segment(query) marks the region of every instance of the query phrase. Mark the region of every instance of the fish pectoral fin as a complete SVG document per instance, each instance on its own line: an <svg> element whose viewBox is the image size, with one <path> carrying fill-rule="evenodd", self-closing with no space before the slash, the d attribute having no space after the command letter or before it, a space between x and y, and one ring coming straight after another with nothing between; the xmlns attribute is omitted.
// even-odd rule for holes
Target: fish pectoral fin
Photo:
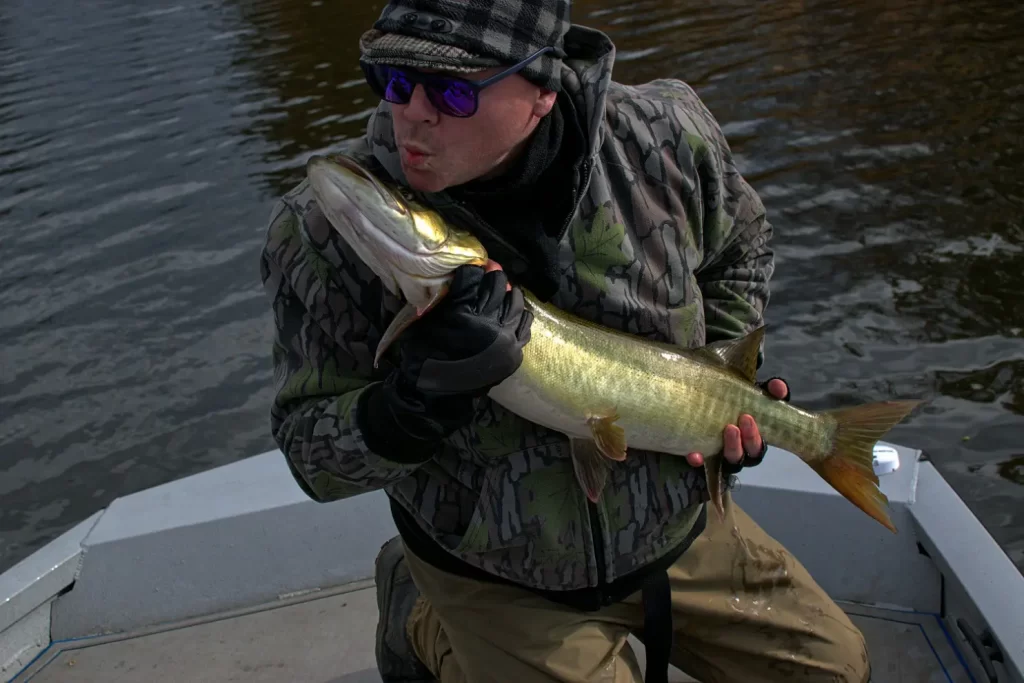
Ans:
<svg viewBox="0 0 1024 683"><path fill-rule="evenodd" d="M609 462L601 453L596 442L587 439L573 438L570 441L570 448L571 458L578 483L590 501L596 503L599 499L606 484L609 471Z"/></svg>
<svg viewBox="0 0 1024 683"><path fill-rule="evenodd" d="M423 306L416 309L417 315L421 317L435 307L449 292L449 285L447 281L443 284L439 285L435 291L431 292L430 298L428 300Z"/></svg>
<svg viewBox="0 0 1024 683"><path fill-rule="evenodd" d="M762 326L742 338L717 341L695 350L697 354L732 370L742 378L754 383L756 379L758 354L760 350L766 327Z"/></svg>
<svg viewBox="0 0 1024 683"><path fill-rule="evenodd" d="M587 421L599 452L606 458L622 462L626 457L627 446L624 428L614 423L618 418L618 414L612 413L604 416L591 416Z"/></svg>
<svg viewBox="0 0 1024 683"><path fill-rule="evenodd" d="M398 337L414 322L419 318L416 307L411 304L406 304L395 316L382 335L376 349L373 364L374 368L378 367L379 361L385 352Z"/></svg>
<svg viewBox="0 0 1024 683"><path fill-rule="evenodd" d="M380 359L386 351L409 326L437 305L448 293L448 288L446 284L433 292L430 299L421 308L408 303L399 311L383 333L376 349L373 364L375 369L378 365Z"/></svg>

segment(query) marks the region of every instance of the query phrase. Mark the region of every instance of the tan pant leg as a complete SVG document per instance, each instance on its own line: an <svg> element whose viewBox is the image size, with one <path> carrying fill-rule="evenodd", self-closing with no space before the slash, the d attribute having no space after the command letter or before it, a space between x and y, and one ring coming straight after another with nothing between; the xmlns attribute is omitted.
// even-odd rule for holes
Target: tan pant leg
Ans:
<svg viewBox="0 0 1024 683"><path fill-rule="evenodd" d="M865 683L869 671L863 636L792 555L768 535L727 497L724 523L710 510L707 529L669 571L676 636L672 663L704 683L771 683L794 680L835 683ZM410 572L422 595L409 619L408 630L417 654L443 683L514 681L524 683L580 682L641 683L638 663L626 640L629 629L640 630L643 620L640 592L620 603L595 613L581 613L544 600L523 589L448 575L429 566L407 551Z"/></svg>
<svg viewBox="0 0 1024 683"><path fill-rule="evenodd" d="M407 624L408 633L418 656L442 683L598 683L641 683L639 664L627 641L629 628L612 614L605 615L603 620L563 607L515 587L481 582L440 572L420 560L407 549L406 556L413 579L421 593ZM620 606L618 612L633 612L635 608Z"/></svg>
<svg viewBox="0 0 1024 683"><path fill-rule="evenodd" d="M708 528L669 571L672 593L676 651L672 663L704 683L734 682L751 683L799 680L804 682L863 683L868 680L869 666L863 636L844 613L815 582L800 563L727 497L725 521L720 521L712 508L708 510Z"/></svg>

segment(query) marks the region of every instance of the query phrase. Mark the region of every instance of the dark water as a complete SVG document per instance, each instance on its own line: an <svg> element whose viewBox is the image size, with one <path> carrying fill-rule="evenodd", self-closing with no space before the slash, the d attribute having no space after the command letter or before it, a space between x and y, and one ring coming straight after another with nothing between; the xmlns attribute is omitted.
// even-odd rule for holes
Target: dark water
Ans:
<svg viewBox="0 0 1024 683"><path fill-rule="evenodd" d="M272 448L267 418L270 396L269 313L259 288L258 252L272 200L300 179L305 157L361 133L373 102L356 69L356 38L379 13L380 3L261 0L177 4L14 0L0 7L0 567L5 568L115 497ZM797 400L816 409L891 396L931 398L928 408L891 434L893 440L929 450L942 471L1020 568L1024 566L1024 305L1020 301L1024 238L1024 140L1024 6L1016 0L920 0L688 2L576 2L574 19L608 31L620 47L616 78L628 83L669 75L694 84L722 123L745 173L763 195L777 231L778 267L767 321L773 328L766 371L788 377Z"/></svg>

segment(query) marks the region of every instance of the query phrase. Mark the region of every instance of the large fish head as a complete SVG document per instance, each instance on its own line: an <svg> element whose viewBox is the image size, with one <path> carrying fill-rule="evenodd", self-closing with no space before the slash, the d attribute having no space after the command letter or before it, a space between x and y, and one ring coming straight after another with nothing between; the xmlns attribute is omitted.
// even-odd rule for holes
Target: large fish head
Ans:
<svg viewBox="0 0 1024 683"><path fill-rule="evenodd" d="M386 184L353 159L342 155L329 157L314 155L307 162L306 171L315 199L328 220L357 254L393 294L402 296L420 315L434 305L445 293L453 271L463 264L483 265L487 264L487 254L481 243L469 233L452 227L436 213L406 198L395 188Z"/></svg>

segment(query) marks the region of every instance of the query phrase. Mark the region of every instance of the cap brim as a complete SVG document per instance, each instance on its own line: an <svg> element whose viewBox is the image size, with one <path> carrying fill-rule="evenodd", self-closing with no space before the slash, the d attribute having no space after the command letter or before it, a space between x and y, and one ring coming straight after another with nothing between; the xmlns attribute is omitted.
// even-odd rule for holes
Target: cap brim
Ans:
<svg viewBox="0 0 1024 683"><path fill-rule="evenodd" d="M501 65L497 60L473 54L457 47L434 42L413 36L391 33L384 33L378 30L372 29L363 34L360 39L361 61L370 64L383 64L466 73Z"/></svg>

